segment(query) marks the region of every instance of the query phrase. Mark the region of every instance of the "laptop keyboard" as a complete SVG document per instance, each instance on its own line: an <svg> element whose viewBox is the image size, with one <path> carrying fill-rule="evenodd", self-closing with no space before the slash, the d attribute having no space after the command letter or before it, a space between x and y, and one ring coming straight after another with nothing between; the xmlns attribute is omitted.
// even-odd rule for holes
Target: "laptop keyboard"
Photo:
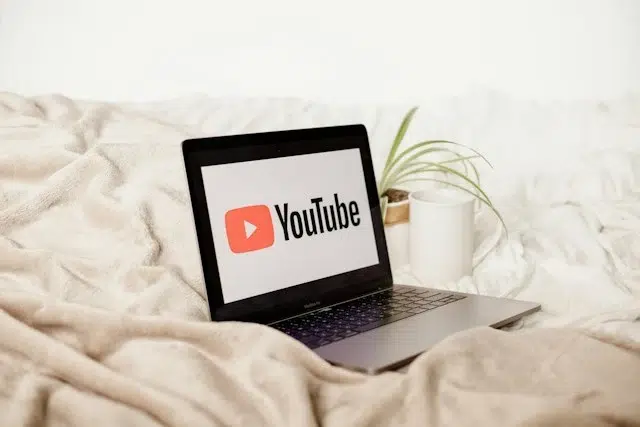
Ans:
<svg viewBox="0 0 640 427"><path fill-rule="evenodd" d="M430 290L405 287L395 287L395 288L374 294L294 318L269 325L302 342L312 349L353 336L445 305L466 298L462 295Z"/></svg>

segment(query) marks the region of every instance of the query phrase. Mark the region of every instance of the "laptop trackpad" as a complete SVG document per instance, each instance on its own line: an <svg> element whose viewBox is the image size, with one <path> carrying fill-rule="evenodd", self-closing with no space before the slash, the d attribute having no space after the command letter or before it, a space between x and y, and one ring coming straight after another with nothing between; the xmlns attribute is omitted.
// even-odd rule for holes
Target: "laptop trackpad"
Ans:
<svg viewBox="0 0 640 427"><path fill-rule="evenodd" d="M522 301L504 300L479 296L469 296L464 299L384 326L313 350L320 356L334 364L348 368L373 373L382 370L402 366L443 339L457 332L478 326L489 326L525 311Z"/></svg>

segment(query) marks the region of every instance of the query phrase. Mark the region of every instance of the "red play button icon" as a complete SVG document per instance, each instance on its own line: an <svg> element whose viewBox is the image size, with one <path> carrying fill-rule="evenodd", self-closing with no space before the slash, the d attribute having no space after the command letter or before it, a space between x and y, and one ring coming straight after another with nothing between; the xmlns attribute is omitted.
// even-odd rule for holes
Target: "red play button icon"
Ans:
<svg viewBox="0 0 640 427"><path fill-rule="evenodd" d="M272 219L269 207L265 205L253 205L229 210L225 215L225 224L227 237L230 249L234 253L243 253L263 249L272 246L274 242L274 231Z"/></svg>

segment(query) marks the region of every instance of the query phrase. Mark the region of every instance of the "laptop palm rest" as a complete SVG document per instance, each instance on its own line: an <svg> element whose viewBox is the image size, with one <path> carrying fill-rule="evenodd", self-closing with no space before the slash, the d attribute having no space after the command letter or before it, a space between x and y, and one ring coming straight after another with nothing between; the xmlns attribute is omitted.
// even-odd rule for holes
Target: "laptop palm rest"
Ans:
<svg viewBox="0 0 640 427"><path fill-rule="evenodd" d="M417 356L445 338L457 332L480 326L488 326L499 327L512 322L525 315L538 310L540 306L534 303L474 295L468 295L467 298L446 305L381 327L319 348L314 350L318 355L333 364L355 370L370 373L396 368L407 364Z"/></svg>

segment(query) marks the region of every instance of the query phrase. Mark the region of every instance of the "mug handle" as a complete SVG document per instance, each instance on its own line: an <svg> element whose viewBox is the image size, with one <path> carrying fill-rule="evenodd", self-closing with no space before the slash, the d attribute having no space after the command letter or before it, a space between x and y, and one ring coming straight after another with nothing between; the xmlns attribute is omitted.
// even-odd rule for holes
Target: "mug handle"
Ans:
<svg viewBox="0 0 640 427"><path fill-rule="evenodd" d="M498 221L498 226L491 237L483 241L478 247L474 248L474 252L472 260L472 268L474 269L497 247L501 240L504 229L502 222ZM476 210L474 218L477 223L477 219L480 213L481 203L480 201L476 200Z"/></svg>

